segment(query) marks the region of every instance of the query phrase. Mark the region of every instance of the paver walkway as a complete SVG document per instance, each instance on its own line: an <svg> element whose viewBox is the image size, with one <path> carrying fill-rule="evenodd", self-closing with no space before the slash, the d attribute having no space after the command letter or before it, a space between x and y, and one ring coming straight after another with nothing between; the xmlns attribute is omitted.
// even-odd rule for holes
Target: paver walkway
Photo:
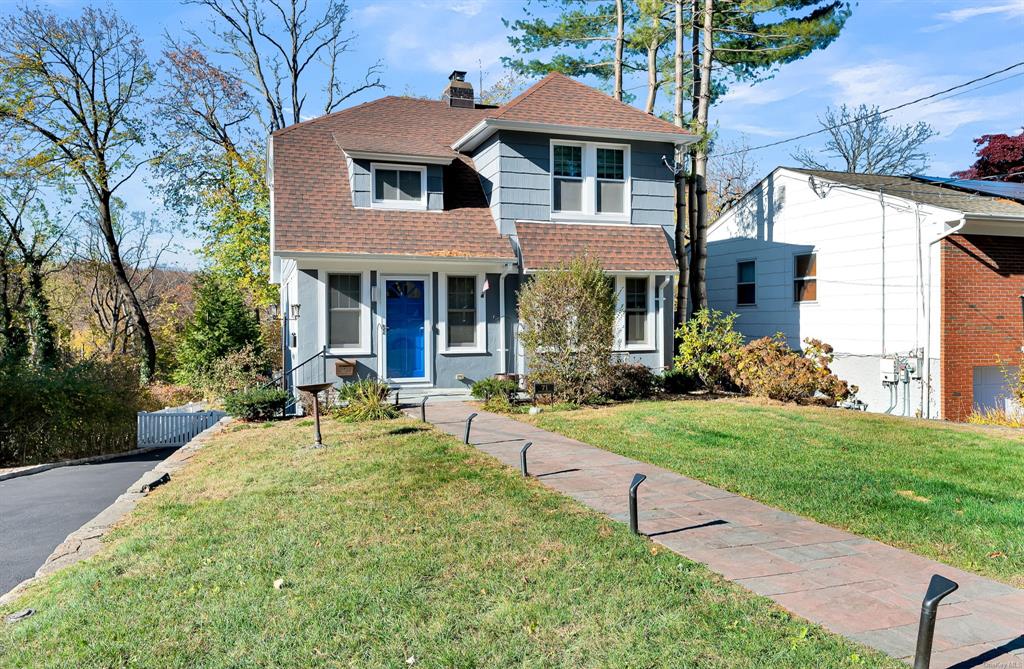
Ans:
<svg viewBox="0 0 1024 669"><path fill-rule="evenodd" d="M525 441L535 442L528 452L530 473L547 486L617 520L627 522L628 485L636 472L648 477L639 490L639 529L654 541L709 568L759 594L768 596L790 611L846 637L912 662L922 599L931 575L937 573L957 581L961 588L943 601L938 617L932 667L963 669L973 667L1024 669L1024 591L764 505L661 468L608 452L503 416L481 411L459 401L428 405L427 418L441 430L462 438L467 415L476 410L479 414L472 424L471 444L508 465L518 467L520 448ZM419 416L418 407L409 413Z"/></svg>

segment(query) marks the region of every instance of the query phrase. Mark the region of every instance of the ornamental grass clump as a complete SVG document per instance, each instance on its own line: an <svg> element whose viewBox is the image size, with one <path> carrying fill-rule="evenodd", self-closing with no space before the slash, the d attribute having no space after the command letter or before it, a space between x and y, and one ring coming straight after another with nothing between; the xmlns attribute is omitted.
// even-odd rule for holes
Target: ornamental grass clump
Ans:
<svg viewBox="0 0 1024 669"><path fill-rule="evenodd" d="M790 349L782 332L771 337L765 337L752 341L740 348L723 356L723 363L733 383L743 391L751 396L789 402L803 401L818 397L831 405L852 397L858 389L836 376L829 367L834 358L832 346L818 340L809 338L804 340L805 347L802 352Z"/></svg>
<svg viewBox="0 0 1024 669"><path fill-rule="evenodd" d="M553 270L538 273L521 289L519 305L519 317L523 328L521 338L528 362L530 385L553 384L552 401L583 403L597 394L597 385L609 368L613 346L616 305L614 285L596 260L584 257Z"/></svg>
<svg viewBox="0 0 1024 669"><path fill-rule="evenodd" d="M388 399L390 388L387 384L375 379L362 379L342 386L338 393L338 399L346 404L336 412L338 417L345 421L352 422L383 420L389 420L401 416L400 411Z"/></svg>

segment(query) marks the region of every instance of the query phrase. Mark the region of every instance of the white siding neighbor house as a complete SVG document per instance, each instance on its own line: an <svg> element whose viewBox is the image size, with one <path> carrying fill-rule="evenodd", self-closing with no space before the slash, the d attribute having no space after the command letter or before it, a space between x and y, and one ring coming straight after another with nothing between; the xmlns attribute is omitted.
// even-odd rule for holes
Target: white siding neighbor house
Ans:
<svg viewBox="0 0 1024 669"><path fill-rule="evenodd" d="M860 388L857 397L869 410L900 415L962 419L974 408L989 408L1003 401L1000 367L1018 364L1024 333L1021 310L1024 290L1024 203L1011 198L997 197L956 184L924 179L780 168L774 170L712 224L709 234L707 277L710 307L739 314L735 325L749 339L783 333L791 347L799 348L806 337L831 343L837 355L832 370Z"/></svg>

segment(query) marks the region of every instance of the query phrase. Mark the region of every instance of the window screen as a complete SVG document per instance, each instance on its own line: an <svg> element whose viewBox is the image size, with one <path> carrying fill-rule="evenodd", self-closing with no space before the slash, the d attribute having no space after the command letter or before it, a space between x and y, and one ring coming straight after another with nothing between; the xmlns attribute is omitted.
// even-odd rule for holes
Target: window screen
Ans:
<svg viewBox="0 0 1024 669"><path fill-rule="evenodd" d="M329 346L341 348L348 347L356 347L360 346L361 292L361 274L331 274L328 278L328 312Z"/></svg>
<svg viewBox="0 0 1024 669"><path fill-rule="evenodd" d="M582 211L583 179L583 146L555 145L553 149L553 210L558 211Z"/></svg>
<svg viewBox="0 0 1024 669"><path fill-rule="evenodd" d="M418 201L422 199L422 173L417 170L375 169L374 200L379 201Z"/></svg>
<svg viewBox="0 0 1024 669"><path fill-rule="evenodd" d="M756 269L754 261L743 261L737 263L737 305L752 305L756 303Z"/></svg>
<svg viewBox="0 0 1024 669"><path fill-rule="evenodd" d="M447 341L449 347L473 347L476 343L476 326L477 322L476 303L476 277L447 277Z"/></svg>
<svg viewBox="0 0 1024 669"><path fill-rule="evenodd" d="M647 342L647 334L646 330L648 311L648 277L638 278L627 277L625 284L625 339L627 344L641 344Z"/></svg>

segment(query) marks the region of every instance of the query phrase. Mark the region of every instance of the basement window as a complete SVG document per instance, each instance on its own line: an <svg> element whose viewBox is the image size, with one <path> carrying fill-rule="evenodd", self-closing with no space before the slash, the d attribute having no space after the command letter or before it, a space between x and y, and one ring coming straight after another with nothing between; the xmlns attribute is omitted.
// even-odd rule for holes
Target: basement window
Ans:
<svg viewBox="0 0 1024 669"><path fill-rule="evenodd" d="M794 302L812 302L817 300L816 277L816 253L796 255L794 261Z"/></svg>

